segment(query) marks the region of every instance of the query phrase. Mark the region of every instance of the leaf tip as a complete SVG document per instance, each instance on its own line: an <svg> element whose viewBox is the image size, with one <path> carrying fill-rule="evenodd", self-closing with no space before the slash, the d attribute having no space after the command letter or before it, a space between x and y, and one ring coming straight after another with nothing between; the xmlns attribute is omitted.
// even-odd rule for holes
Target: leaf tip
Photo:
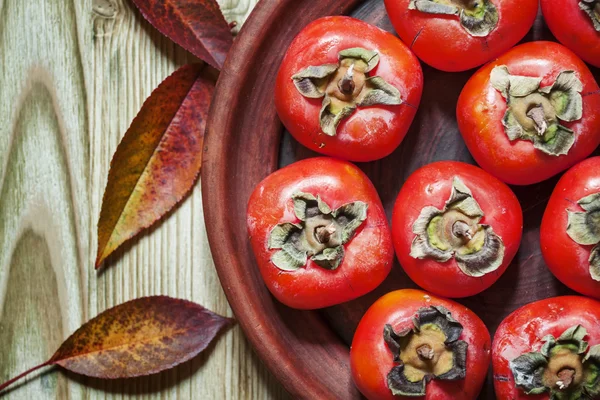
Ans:
<svg viewBox="0 0 600 400"><path fill-rule="evenodd" d="M222 324L219 330L221 334L223 334L234 327L236 325L236 321L234 318L226 317L222 317L223 319Z"/></svg>
<svg viewBox="0 0 600 400"><path fill-rule="evenodd" d="M101 268L106 258L105 254L101 250L99 247L95 262L94 263L94 268L97 270Z"/></svg>

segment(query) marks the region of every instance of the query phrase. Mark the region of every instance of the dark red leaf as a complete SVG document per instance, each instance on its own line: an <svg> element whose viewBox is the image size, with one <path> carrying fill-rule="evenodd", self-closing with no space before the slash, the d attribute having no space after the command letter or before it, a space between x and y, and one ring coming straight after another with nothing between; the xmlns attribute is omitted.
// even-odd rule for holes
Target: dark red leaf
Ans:
<svg viewBox="0 0 600 400"><path fill-rule="evenodd" d="M231 30L224 17L216 0L133 0L134 4L138 7L145 19L149 21L155 28L181 46L217 69L221 69L233 41Z"/></svg>

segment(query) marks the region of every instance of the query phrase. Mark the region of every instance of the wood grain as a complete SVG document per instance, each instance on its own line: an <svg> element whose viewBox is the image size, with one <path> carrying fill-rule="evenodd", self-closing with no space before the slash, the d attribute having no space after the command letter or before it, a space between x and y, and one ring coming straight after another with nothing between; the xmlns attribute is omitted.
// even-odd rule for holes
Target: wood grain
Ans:
<svg viewBox="0 0 600 400"><path fill-rule="evenodd" d="M396 261L388 279L373 292L356 300L317 312L292 310L278 304L267 291L262 281L248 239L239 232L246 222L246 202L257 183L277 168L317 154L297 143L283 128L276 114L273 102L273 83L265 80L264 76L274 76L288 45L301 27L324 13L344 12L393 32L382 0L366 0L352 10L352 1L322 0L317 8L312 0L283 0L278 2L264 2L259 4L234 44L233 55L227 61L218 86L207 133L202 186L205 202L213 204L206 212L208 233L218 272L230 302L249 338L265 361L293 395L309 398L359 398L349 379L348 349L358 322L366 310L378 297L392 290L415 286ZM456 102L462 88L473 72L446 73L424 66L425 83L422 102L406 139L394 153L380 161L358 164L375 184L389 217L396 197L403 183L414 170L433 161L453 159L474 163L459 133L455 115ZM514 188L524 210L524 235L520 250L506 273L488 290L479 295L460 300L480 316L493 334L501 320L518 307L534 300L572 293L546 269L539 247L539 224L548 199L556 181L556 177L540 184ZM554 40L539 14L534 26L523 41ZM480 399L494 399L491 372ZM596 67L592 72L600 80L600 71Z"/></svg>
<svg viewBox="0 0 600 400"><path fill-rule="evenodd" d="M195 301L218 313L232 315L214 269L205 233L200 187L164 222L109 260L105 271L99 274L92 269L96 246L96 225L110 160L118 143L144 100L161 81L178 67L194 58L160 34L140 17L129 0L30 0L0 0L0 173L0 382L50 357L64 339L85 321L110 307L140 296L162 294ZM286 393L255 355L237 326L224 336L203 355L173 370L150 377L130 380L104 381L81 377L52 368L42 370L9 391L2 399L108 399L130 397L149 399L287 399ZM228 19L242 21L257 0L222 0Z"/></svg>

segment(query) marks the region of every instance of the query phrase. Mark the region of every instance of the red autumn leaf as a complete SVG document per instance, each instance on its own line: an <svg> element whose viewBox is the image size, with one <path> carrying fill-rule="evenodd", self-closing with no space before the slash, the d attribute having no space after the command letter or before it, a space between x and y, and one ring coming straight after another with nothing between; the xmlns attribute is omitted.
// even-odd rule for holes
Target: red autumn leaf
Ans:
<svg viewBox="0 0 600 400"><path fill-rule="evenodd" d="M214 88L213 82L203 73L201 64L183 66L164 80L145 102L118 146L112 159L98 224L98 247L96 269L115 250L125 242L153 224L168 212L189 192L196 180L200 171L203 139L208 111Z"/></svg>
<svg viewBox="0 0 600 400"><path fill-rule="evenodd" d="M224 17L216 0L132 0L147 21L163 34L199 58L216 68L221 69L233 41L231 30Z"/></svg>
<svg viewBox="0 0 600 400"><path fill-rule="evenodd" d="M73 372L89 376L108 379L136 377L156 373L173 367L192 358L205 349L222 329L231 324L233 320L218 315L193 302L162 296L153 296L130 301L105 311L86 323L67 339L49 360L0 385L0 391L27 374L47 365L59 365Z"/></svg>

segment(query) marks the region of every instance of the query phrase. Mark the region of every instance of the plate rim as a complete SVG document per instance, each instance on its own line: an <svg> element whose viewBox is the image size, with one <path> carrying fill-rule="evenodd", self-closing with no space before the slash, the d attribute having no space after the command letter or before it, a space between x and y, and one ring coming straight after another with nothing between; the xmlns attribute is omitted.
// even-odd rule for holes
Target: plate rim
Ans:
<svg viewBox="0 0 600 400"><path fill-rule="evenodd" d="M258 285L262 285L261 290L266 290L259 271L254 272L260 277L258 281L240 282L246 266L237 253L226 205L228 196L227 184L228 172L226 161L229 151L228 145L235 134L234 129L236 115L232 110L234 105L242 101L239 89L253 64L247 61L269 37L286 14L286 9L300 6L318 8L320 15L306 13L288 17L303 21L302 27L321 16L347 14L365 0L320 0L316 7L313 0L260 0L237 36L226 60L215 89L206 128L201 177L201 186L205 224L211 252L220 281L230 305L247 338L262 360L290 394L297 398L312 398L316 399L333 398L355 399L362 398L349 375L339 380L323 377L319 370L309 368L309 353L299 353L287 349L296 347L322 347L322 353L349 370L349 349L316 311L301 311L302 315L312 322L315 333L324 340L318 344L308 343L285 325L286 332L279 331L281 324L276 326L257 310L248 299ZM278 120L272 129L270 147L265 150L264 162L267 174L278 169L279 143L283 127ZM282 308L271 295L258 299L272 311ZM276 116L273 100L266 104ZM296 33L289 32L292 40Z"/></svg>

